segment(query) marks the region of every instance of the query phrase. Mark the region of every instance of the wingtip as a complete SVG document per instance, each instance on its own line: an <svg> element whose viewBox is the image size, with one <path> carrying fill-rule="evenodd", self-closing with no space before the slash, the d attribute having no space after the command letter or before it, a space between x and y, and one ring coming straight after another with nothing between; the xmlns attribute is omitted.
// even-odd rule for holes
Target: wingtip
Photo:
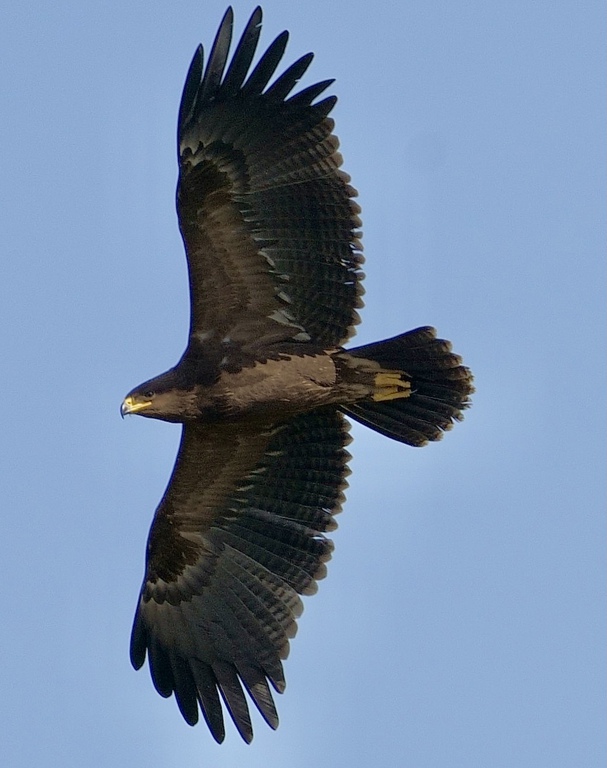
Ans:
<svg viewBox="0 0 607 768"><path fill-rule="evenodd" d="M234 17L234 12L232 6L228 6L225 12L219 27L219 32L221 32L225 24L233 25Z"/></svg>
<svg viewBox="0 0 607 768"><path fill-rule="evenodd" d="M204 50L202 44L198 44L189 66L182 93L178 116L178 152L185 127L192 117L194 112L197 95L202 76L204 65Z"/></svg>
<svg viewBox="0 0 607 768"><path fill-rule="evenodd" d="M147 641L139 610L137 610L135 616L131 633L130 647L129 652L131 664L135 670L139 670L145 662L147 650Z"/></svg>

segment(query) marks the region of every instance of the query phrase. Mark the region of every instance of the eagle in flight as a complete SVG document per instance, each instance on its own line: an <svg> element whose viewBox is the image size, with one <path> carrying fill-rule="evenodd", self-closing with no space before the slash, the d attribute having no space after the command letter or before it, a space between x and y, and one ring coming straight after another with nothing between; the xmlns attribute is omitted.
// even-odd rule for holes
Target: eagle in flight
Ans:
<svg viewBox="0 0 607 768"><path fill-rule="evenodd" d="M205 65L202 46L197 49L187 75L179 111L177 211L188 263L191 315L187 347L176 366L130 391L120 411L182 424L182 437L172 476L154 517L147 545L145 574L132 631L130 653L133 666L140 669L147 657L154 686L164 698L173 694L184 719L193 726L202 714L214 738L221 743L225 734L221 699L245 742L253 737L245 690L272 729L279 723L270 688L281 693L285 687L283 667L302 607L300 596L314 594L334 548L325 534L335 529L348 473L348 416L397 441L417 447L438 439L460 418L473 390L471 373L431 327L423 327L380 342L345 350L343 345L353 333L362 292L360 213L349 178L343 171L331 113L336 97L319 97L333 81L324 80L291 94L314 57L305 54L271 82L286 48L288 32L279 35L251 69L261 29L262 9L254 11L228 64L234 13L227 9Z"/></svg>

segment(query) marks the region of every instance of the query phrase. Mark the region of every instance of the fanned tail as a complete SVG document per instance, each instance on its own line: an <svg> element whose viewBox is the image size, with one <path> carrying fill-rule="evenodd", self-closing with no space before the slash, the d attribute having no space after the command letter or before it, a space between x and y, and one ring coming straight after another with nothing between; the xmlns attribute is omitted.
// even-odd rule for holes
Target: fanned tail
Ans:
<svg viewBox="0 0 607 768"><path fill-rule="evenodd" d="M464 417L462 411L470 405L469 396L475 391L472 383L473 377L469 369L462 365L462 359L452 352L450 342L436 338L436 330L431 327L422 327L389 339L347 350L353 357L369 359L378 363L391 374L396 371L405 373L410 382L410 390L384 400L369 398L341 407L342 411L361 423L390 438L418 447L441 438L443 433Z"/></svg>

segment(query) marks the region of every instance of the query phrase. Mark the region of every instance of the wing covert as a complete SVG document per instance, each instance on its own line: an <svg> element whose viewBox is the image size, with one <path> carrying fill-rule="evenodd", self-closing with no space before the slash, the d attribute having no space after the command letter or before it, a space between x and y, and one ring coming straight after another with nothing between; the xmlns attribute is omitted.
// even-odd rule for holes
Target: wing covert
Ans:
<svg viewBox="0 0 607 768"><path fill-rule="evenodd" d="M356 309L362 305L360 221L349 177L340 170L342 160L329 114L336 100L334 96L314 101L333 81L325 80L289 96L313 59L312 53L301 57L268 86L283 56L289 34L283 32L268 48L247 78L260 35L261 9L254 10L228 66L233 20L231 8L226 12L205 67L202 46L197 50L187 76L179 115L178 142L180 170L177 199L180 226L188 258L191 305L191 334L230 336L246 341L282 331L285 338L331 345L342 344L351 335L358 320Z"/></svg>
<svg viewBox="0 0 607 768"><path fill-rule="evenodd" d="M348 424L338 412L319 410L276 426L256 430L239 425L185 426L173 476L156 513L148 541L145 576L131 637L131 660L136 669L142 666L147 654L154 686L163 697L173 694L187 723L195 724L200 709L216 741L223 741L224 729L220 696L245 741L252 739L251 723L243 688L248 692L267 723L275 729L278 720L268 682L280 693L285 684L281 660L286 658L302 607L299 595L316 592L316 581L326 574L325 562L331 557L332 544L323 534L337 527L333 516L340 510L347 471Z"/></svg>

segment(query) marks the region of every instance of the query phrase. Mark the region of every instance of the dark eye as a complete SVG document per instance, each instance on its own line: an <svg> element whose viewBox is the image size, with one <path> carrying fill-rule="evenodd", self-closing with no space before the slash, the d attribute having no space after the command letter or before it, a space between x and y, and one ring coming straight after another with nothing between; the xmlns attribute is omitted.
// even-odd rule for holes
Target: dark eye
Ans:
<svg viewBox="0 0 607 768"><path fill-rule="evenodd" d="M143 395L146 399L151 399L153 398L155 394L154 391L150 390L148 390L144 392Z"/></svg>

